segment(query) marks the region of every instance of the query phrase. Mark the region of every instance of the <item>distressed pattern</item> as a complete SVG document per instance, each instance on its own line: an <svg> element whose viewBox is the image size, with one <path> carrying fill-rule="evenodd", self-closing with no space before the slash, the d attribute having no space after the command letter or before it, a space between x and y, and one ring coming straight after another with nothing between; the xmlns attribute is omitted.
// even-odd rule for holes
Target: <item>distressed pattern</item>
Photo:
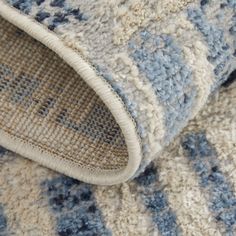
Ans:
<svg viewBox="0 0 236 236"><path fill-rule="evenodd" d="M131 50L131 55L134 59L140 71L147 77L165 110L165 116L166 133L165 142L169 142L182 128L191 113L191 110L194 106L195 95L196 91L192 83L191 76L191 72L184 61L181 50L170 36L166 35L153 35L146 30L139 33L140 38L131 40L129 43ZM153 52L154 44L159 50Z"/></svg>
<svg viewBox="0 0 236 236"><path fill-rule="evenodd" d="M0 205L5 207L0 208L0 229L4 228L0 235L64 235L146 235L150 236L157 235L173 236L184 235L203 236L207 235L212 236L218 235L227 236L235 235L236 174L235 169L236 165L235 158L236 149L234 135L229 135L231 131L235 131L236 124L235 115L236 89L234 80L230 79L228 86L221 89L218 96L213 96L204 110L193 120L189 124L175 141L164 151L160 157L147 166L144 172L132 181L114 186L95 186L58 174L21 157L3 148L0 149ZM181 179L184 175L188 180Z"/></svg>
<svg viewBox="0 0 236 236"><path fill-rule="evenodd" d="M56 230L59 236L70 235L102 235L107 236L111 234L104 224L101 213L96 204L93 194L93 188L90 186L65 176L61 176L46 182L42 183L42 186L48 196L49 201L49 205L56 217L57 221L57 228Z"/></svg>
<svg viewBox="0 0 236 236"><path fill-rule="evenodd" d="M231 185L227 180L223 173L219 168L217 158L217 154L215 150L209 143L204 133L197 133L188 135L184 139L182 145L189 159L194 170L199 177L201 187L206 190L209 195L208 198L210 202L209 207L215 215L215 219L220 223L223 223L226 229L226 233L230 235L235 232L236 218L236 198Z"/></svg>
<svg viewBox="0 0 236 236"><path fill-rule="evenodd" d="M161 235L180 235L180 229L177 224L176 220L176 216L170 207L168 201L166 193L161 189L164 188L160 185L157 167L156 168L152 162L140 176L136 178L138 184L139 194L145 206L150 212L152 219L154 223L158 229Z"/></svg>
<svg viewBox="0 0 236 236"><path fill-rule="evenodd" d="M79 21L83 21L87 19L87 17L81 12L79 7L75 8L71 8L69 4L65 3L67 2L63 0L57 0L51 1L48 5L44 2L46 1L16 0L9 0L10 4L14 7L20 10L26 14L28 14L33 11L34 8L38 8L40 10L35 14L34 18L39 22L44 22L46 23L49 30L54 30L60 25L66 24L68 23L73 19Z"/></svg>
<svg viewBox="0 0 236 236"><path fill-rule="evenodd" d="M205 0L144 0L110 1L104 0L78 1L70 0L0 0L0 4L8 4L14 11L25 15L48 33L58 37L63 44L84 58L99 77L120 100L132 120L140 140L142 151L142 162L133 179L115 186L96 186L57 173L1 147L0 149L0 236L16 235L43 236L57 235L62 236L126 235L197 236L232 236L236 234L236 148L235 144L236 122L235 116L236 112L235 58L236 54L236 0L209 1ZM9 132L13 137L40 148L43 159L49 153L55 157L55 164L62 158L76 167L93 170L91 175L96 178L95 170L107 172L107 180L110 173L122 171L128 164L129 157L126 141L121 129L105 104L77 73L50 50L0 17L0 131ZM211 97L205 108L193 120L196 111L203 107L209 94L222 85L221 90ZM13 145L12 149L20 148Z"/></svg>
<svg viewBox="0 0 236 236"><path fill-rule="evenodd" d="M235 68L235 0L205 1L196 0L160 1L120 1L92 0L88 3L84 1L64 0L0 0L12 8L17 16L19 12L39 26L49 35L55 35L68 48L72 50L82 57L99 78L119 99L120 104L126 108L124 112L129 117L138 137L136 143L141 149L141 161L136 169L135 177L173 140L204 105L210 93L224 83ZM18 54L27 61L39 60L32 67L26 66L19 71L16 60L10 64L11 59L0 63L0 77L2 96L12 104L23 106L25 116L17 118L24 121L20 124L11 120L10 124L6 124L15 111L13 107L10 114L5 115L2 130L11 129L15 131L10 134L33 145L37 145L42 151L56 156L58 160L62 159L76 167L81 167L87 170L106 171L123 171L129 163L129 158L137 159L128 152L133 145L126 146L126 140L116 120L96 94L85 84L81 78L64 66L68 74L62 69L52 75L58 78L49 82L49 74L41 79L43 73L39 66L44 57L37 54L41 46L36 42L32 42L25 50L35 49L34 57L27 60L25 55ZM6 53L12 58L17 56L12 51L8 52L12 42L8 42L5 35L5 51L0 56L4 58ZM52 62L53 56L42 64L52 68L61 68ZM17 38L22 43L31 40L19 32ZM49 95L42 94L43 88L51 90ZM27 120L28 114L33 114L37 109L37 115ZM203 74L207 77L204 83L203 79L195 79ZM185 36L191 28L192 38ZM209 64L200 63L204 58ZM202 68L194 66L198 61ZM54 132L50 125L58 128ZM10 37L6 30L1 30ZM70 78L68 83L64 77ZM26 126L31 127L28 131Z"/></svg>
<svg viewBox="0 0 236 236"><path fill-rule="evenodd" d="M231 66L230 61L231 63L233 57L232 50L227 42L226 38L225 29L217 27L207 20L207 15L202 8L188 8L188 16L189 20L193 23L202 34L209 48L209 54L207 58L211 63L215 65L214 72L217 79L216 83L214 86L214 88L218 86L227 79L229 75ZM207 4L200 4L203 6L208 5ZM225 7L229 6L225 3ZM232 31L231 29L228 30Z"/></svg>
<svg viewBox="0 0 236 236"><path fill-rule="evenodd" d="M178 1L167 3L160 1L155 7L155 1L142 2L136 1L119 1L116 6L113 2L102 1L91 1L89 5L82 1L62 0L45 1L22 0L8 0L7 2L19 11L29 16L52 31L69 47L78 51L82 56L86 58L97 73L107 81L122 100L132 118L141 142L143 161L137 174L150 162L153 156L176 137L195 113L195 107L202 107L205 100L204 93L200 93L201 85L196 85L193 80L196 72L189 66L186 58L191 61L191 55L186 55L186 51L181 48L181 34L173 34L187 28L185 22L178 19L178 14L184 13L187 19L193 26L195 31L200 33L194 35L193 41L200 42L209 50L205 57L213 67L214 82L208 86L211 91L226 81L229 75L233 70L235 65L235 2L223 0L218 3L207 1ZM69 112L65 108L59 115L60 122L70 129L77 130L83 129L81 125L72 122L63 116ZM55 103L54 98L50 97L44 102L48 105L43 112L42 116L46 116ZM170 35L164 33L165 29L161 29L161 24L165 25L169 22L175 21ZM101 138L105 135L98 129L95 140ZM114 130L108 135L108 139L112 138ZM101 141L109 145L110 141L105 139ZM228 26L221 24L222 20L226 21ZM86 128L90 122L90 117L85 124ZM90 130L85 132L91 136ZM208 70L207 64L203 69ZM95 119L91 113L91 120ZM96 126L100 127L99 121Z"/></svg>

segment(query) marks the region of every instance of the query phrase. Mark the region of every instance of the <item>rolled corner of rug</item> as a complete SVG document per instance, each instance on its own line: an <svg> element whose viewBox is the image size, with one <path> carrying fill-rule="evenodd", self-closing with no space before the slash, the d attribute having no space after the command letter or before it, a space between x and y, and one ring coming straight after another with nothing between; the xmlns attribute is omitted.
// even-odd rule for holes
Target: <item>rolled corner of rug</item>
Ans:
<svg viewBox="0 0 236 236"><path fill-rule="evenodd" d="M140 165L142 155L140 138L137 133L135 122L127 110L123 101L117 94L112 87L96 69L76 51L66 46L58 36L36 21L4 1L1 1L0 17L1 15L0 28L2 37L1 44L2 52L0 56L0 81L1 85L8 80L8 84L3 88L4 92L1 96L3 105L2 109L0 133L0 144L9 149L41 164L72 177L89 183L107 185L120 183L128 180L135 174Z"/></svg>
<svg viewBox="0 0 236 236"><path fill-rule="evenodd" d="M143 5L134 1L123 2L114 7L114 2L98 1L59 1L0 0L0 85L0 144L26 157L74 178L90 183L111 185L123 182L140 174L156 155L175 138L205 104L210 94L226 80L235 67L235 5L232 1L208 2L204 4L197 1L162 1L154 3L150 1Z"/></svg>

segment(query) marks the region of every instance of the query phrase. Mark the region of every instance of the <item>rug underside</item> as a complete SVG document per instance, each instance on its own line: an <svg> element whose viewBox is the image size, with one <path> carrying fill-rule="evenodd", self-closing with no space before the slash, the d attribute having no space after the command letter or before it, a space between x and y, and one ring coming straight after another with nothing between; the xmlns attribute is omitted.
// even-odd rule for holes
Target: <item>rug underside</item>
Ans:
<svg viewBox="0 0 236 236"><path fill-rule="evenodd" d="M0 129L30 145L39 147L43 151L52 154L55 158L55 162L61 158L72 162L74 165L91 169L111 170L124 168L127 164L128 154L124 138L120 129L110 112L92 89L80 78L78 74L53 52L5 20L0 17L0 100L1 102Z"/></svg>

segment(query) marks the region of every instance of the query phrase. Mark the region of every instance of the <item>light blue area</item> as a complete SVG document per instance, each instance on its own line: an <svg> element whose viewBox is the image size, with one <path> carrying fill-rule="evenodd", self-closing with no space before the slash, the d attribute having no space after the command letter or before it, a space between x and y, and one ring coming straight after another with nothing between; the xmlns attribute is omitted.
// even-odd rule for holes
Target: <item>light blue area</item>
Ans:
<svg viewBox="0 0 236 236"><path fill-rule="evenodd" d="M196 97L196 91L192 79L192 72L183 58L183 53L170 35L158 35L152 34L147 30L143 30L133 37L133 38L129 43L129 53L137 65L141 74L149 80L157 96L157 100L159 100L164 110L165 116L165 125L167 130L165 139L165 143L169 143L175 135L179 133L182 128L183 128L190 117Z"/></svg>
<svg viewBox="0 0 236 236"><path fill-rule="evenodd" d="M161 183L160 185L160 189L156 189L153 185L155 182L159 182L159 177L157 171L157 166L156 168L152 162L141 175L135 179L135 180L141 189L140 193L142 199L145 206L151 213L153 222L159 231L161 236L176 236L181 235L181 230L177 224L176 216L172 209L170 208L167 196L164 190L161 189Z"/></svg>
<svg viewBox="0 0 236 236"><path fill-rule="evenodd" d="M235 194L233 190L232 185L227 178L221 171L219 166L219 162L215 148L209 143L204 132L195 133L187 134L184 138L182 142L182 146L185 151L187 158L188 158L193 169L196 173L199 178L200 185L206 193L210 210L211 210L215 217L216 221L223 224L228 235L233 235L236 229L236 199Z"/></svg>
<svg viewBox="0 0 236 236"><path fill-rule="evenodd" d="M60 236L89 236L98 235L109 236L111 235L111 231L107 229L101 212L98 206L94 197L92 186L81 182L77 180L64 176L59 176L59 177L43 182L42 186L49 200L49 205L52 211L55 216L57 224L56 233Z"/></svg>
<svg viewBox="0 0 236 236"><path fill-rule="evenodd" d="M215 66L214 71L217 80L211 89L213 90L226 81L229 75L232 71L231 64L233 57L234 49L230 48L230 46L227 42L226 37L226 32L230 29L220 28L214 23L214 17L211 21L206 18L207 10L202 9L200 3L198 8L194 7L188 8L187 12L188 18L201 33L209 49L208 50L209 54L207 60ZM232 1L226 1L226 5L219 2L219 8L221 12L225 7L229 6L233 7L235 3ZM216 15L215 18L216 18L220 15Z"/></svg>

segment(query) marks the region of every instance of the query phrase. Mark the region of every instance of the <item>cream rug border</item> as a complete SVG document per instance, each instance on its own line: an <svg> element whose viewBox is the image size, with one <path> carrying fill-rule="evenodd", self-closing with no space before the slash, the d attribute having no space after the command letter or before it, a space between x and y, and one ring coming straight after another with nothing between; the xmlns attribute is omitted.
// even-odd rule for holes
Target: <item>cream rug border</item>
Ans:
<svg viewBox="0 0 236 236"><path fill-rule="evenodd" d="M52 50L75 70L84 80L98 95L109 109L123 132L128 150L129 158L127 166L123 170L117 171L96 171L78 167L68 161L56 158L50 154L45 152L39 148L31 145L0 130L0 144L6 148L21 155L37 162L52 169L74 178L94 184L107 185L117 184L126 181L134 175L140 164L142 157L140 140L136 130L135 124L125 107L122 101L107 82L103 78L98 76L90 64L83 59L79 54L72 49L64 45L64 44L55 33L51 32L47 28L25 15L5 3L4 0L0 0L0 15L5 19L27 33L32 37L39 41Z"/></svg>

